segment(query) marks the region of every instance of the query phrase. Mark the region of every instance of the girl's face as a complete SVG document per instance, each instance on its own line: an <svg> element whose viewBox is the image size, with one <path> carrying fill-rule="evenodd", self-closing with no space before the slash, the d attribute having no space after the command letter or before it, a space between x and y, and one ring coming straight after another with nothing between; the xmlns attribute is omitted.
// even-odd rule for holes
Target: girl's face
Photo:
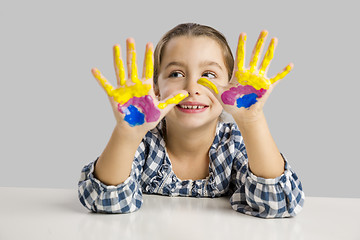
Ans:
<svg viewBox="0 0 360 240"><path fill-rule="evenodd" d="M167 44L164 50L158 78L158 88L157 93L162 101L178 90L187 90L190 95L169 112L166 116L167 121L181 126L185 128L194 128L218 121L218 118L222 111L222 106L209 89L197 83L198 79L202 77L208 78L214 80L220 85L226 85L228 81L228 74L224 63L224 59L221 47L216 41L208 37L194 37L182 36L171 39Z"/></svg>

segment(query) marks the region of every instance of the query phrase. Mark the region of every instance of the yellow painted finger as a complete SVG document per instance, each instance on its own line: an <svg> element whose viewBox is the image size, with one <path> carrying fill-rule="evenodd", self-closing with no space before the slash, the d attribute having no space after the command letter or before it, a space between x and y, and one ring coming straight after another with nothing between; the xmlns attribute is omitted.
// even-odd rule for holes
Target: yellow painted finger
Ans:
<svg viewBox="0 0 360 240"><path fill-rule="evenodd" d="M274 77L270 79L271 83L272 84L279 80L283 78L292 70L293 66L293 64L290 64L288 65L284 68L282 72L279 73Z"/></svg>
<svg viewBox="0 0 360 240"><path fill-rule="evenodd" d="M245 57L245 49L246 39L247 37L245 33L241 33L243 34L240 34L240 38L238 43L237 52L237 64L238 70L243 71L244 67Z"/></svg>
<svg viewBox="0 0 360 240"><path fill-rule="evenodd" d="M218 94L218 90L216 86L212 82L205 78L200 78L197 82L197 83L202 85L206 87L211 89L212 90L217 94Z"/></svg>
<svg viewBox="0 0 360 240"><path fill-rule="evenodd" d="M260 76L264 76L267 68L268 67L270 63L273 58L274 54L275 46L276 39L274 38L273 38L270 43L266 53L262 62L261 67L259 70L259 74Z"/></svg>
<svg viewBox="0 0 360 240"><path fill-rule="evenodd" d="M121 86L124 86L126 82L125 75L125 71L122 59L121 58L120 47L117 45L115 45L114 48L114 58L115 68L117 76L118 82L119 80L118 84Z"/></svg>
<svg viewBox="0 0 360 240"><path fill-rule="evenodd" d="M145 58L145 78L147 79L151 79L153 77L153 73L154 69L153 68L154 64L153 61L153 52L152 47L148 47L146 51Z"/></svg>
<svg viewBox="0 0 360 240"><path fill-rule="evenodd" d="M250 63L250 72L254 72L256 71L256 67L258 62L260 52L264 43L266 37L268 33L267 31L262 31L260 34L254 49L252 57Z"/></svg>
<svg viewBox="0 0 360 240"><path fill-rule="evenodd" d="M174 97L171 98L167 100L163 103L159 103L158 106L158 108L162 109L166 108L169 104L177 104L187 97L189 95L187 94L180 94L182 93L178 94Z"/></svg>
<svg viewBox="0 0 360 240"><path fill-rule="evenodd" d="M112 96L113 88L113 87L101 73L98 69L93 69L92 71L93 75L99 82L103 88L109 96Z"/></svg>
<svg viewBox="0 0 360 240"><path fill-rule="evenodd" d="M131 86L121 87L114 90L113 89L112 96L113 96L115 101L121 104L124 104L134 97L138 97L139 98L149 94L149 92L152 87L150 84L142 84L141 82Z"/></svg>
<svg viewBox="0 0 360 240"><path fill-rule="evenodd" d="M235 74L236 77L239 83L244 86L249 85L253 87L257 90L264 89L268 89L271 84L270 80L262 76L257 75L252 73L251 74L249 70L248 70L241 72L242 71L237 71Z"/></svg>
<svg viewBox="0 0 360 240"><path fill-rule="evenodd" d="M138 73L136 59L136 55L135 46L134 42L129 42L128 45L128 58L131 58L131 64L130 68L131 68L130 74L130 78L132 82L137 83L141 82L140 81L137 74Z"/></svg>

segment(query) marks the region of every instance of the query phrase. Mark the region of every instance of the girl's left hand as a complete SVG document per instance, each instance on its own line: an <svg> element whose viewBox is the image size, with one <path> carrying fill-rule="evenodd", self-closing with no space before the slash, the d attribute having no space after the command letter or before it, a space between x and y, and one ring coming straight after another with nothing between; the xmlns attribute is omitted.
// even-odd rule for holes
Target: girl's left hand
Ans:
<svg viewBox="0 0 360 240"><path fill-rule="evenodd" d="M293 67L292 62L288 65L279 73L276 76L269 79L266 75L268 67L272 59L277 42L277 38L272 38L259 69L257 69L258 60L268 33L265 29L260 34L253 51L250 61L249 68L244 68L246 33L240 33L234 69L232 78L226 86L221 86L210 79L204 78L199 78L198 83L212 90L214 94L222 105L225 111L229 112L237 122L243 122L256 121L262 114L264 105L271 92L280 79L284 77L290 72Z"/></svg>

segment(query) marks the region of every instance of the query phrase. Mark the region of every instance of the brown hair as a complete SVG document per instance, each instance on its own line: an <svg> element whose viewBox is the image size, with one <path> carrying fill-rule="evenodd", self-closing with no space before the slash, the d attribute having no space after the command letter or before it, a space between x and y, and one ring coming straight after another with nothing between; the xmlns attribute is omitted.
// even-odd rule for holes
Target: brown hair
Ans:
<svg viewBox="0 0 360 240"><path fill-rule="evenodd" d="M167 32L160 40L157 45L154 52L154 73L153 77L154 85L156 88L158 79L161 62L165 47L170 40L175 37L186 36L193 37L205 36L209 37L219 43L223 51L224 60L226 68L228 72L228 77L230 81L233 71L234 63L234 59L230 48L224 35L215 29L211 27L194 23L183 23L185 24L180 24L175 27Z"/></svg>

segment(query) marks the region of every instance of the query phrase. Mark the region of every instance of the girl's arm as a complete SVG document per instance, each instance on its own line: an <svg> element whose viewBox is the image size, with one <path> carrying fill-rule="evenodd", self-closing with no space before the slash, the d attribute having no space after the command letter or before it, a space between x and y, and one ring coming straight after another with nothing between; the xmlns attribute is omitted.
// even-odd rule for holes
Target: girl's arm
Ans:
<svg viewBox="0 0 360 240"><path fill-rule="evenodd" d="M78 185L79 201L87 208L95 212L118 213L127 213L135 211L141 207L142 203L142 193L140 183L141 173L146 157L146 143L142 140L147 132L155 127L168 111L188 95L186 91L179 91L162 102L158 102L155 98L152 86L153 81L152 77L153 71L153 47L151 43L147 43L142 79L137 78L137 72L135 44L133 39L127 39L127 58L128 80L125 79L125 73L120 52L120 46L114 45L114 62L117 80L117 86L116 90L96 68L92 69L92 73L109 97L115 118L117 122L111 137L105 149L99 158L95 162L91 163L84 167Z"/></svg>
<svg viewBox="0 0 360 240"><path fill-rule="evenodd" d="M289 64L285 69L274 77L269 79L265 76L274 52L277 41L276 37L272 39L259 69L257 69L258 58L267 35L267 31L262 31L257 42L252 55L249 68L244 68L246 34L240 34L236 60L232 79L227 86L220 86L211 79L202 78L197 82L207 87L213 91L225 110L231 114L239 127L243 140L238 150L242 153L237 154L233 163L234 171L232 180L235 185L234 193L231 198L231 206L237 211L255 216L268 218L294 216L301 210L304 203L304 194L300 181L280 153L270 133L263 111L263 107L275 85L293 68L293 64Z"/></svg>
<svg viewBox="0 0 360 240"><path fill-rule="evenodd" d="M218 86L216 82L203 78L199 79L198 83L210 88L213 91L225 110L231 114L236 122L244 139L245 144L248 155L250 169L255 175L266 178L273 178L281 175L284 171L284 162L270 133L263 111L263 107L272 90L279 80L292 70L293 64L291 63L281 72L274 77L269 79L265 76L269 65L272 59L277 42L276 38L272 39L259 69L257 69L258 59L268 32L264 30L261 32L252 54L249 68L244 68L246 33L241 33L239 37L239 42L236 57L236 61L232 78L227 86Z"/></svg>
<svg viewBox="0 0 360 240"><path fill-rule="evenodd" d="M102 182L107 185L113 185L115 186L122 183L129 177L135 153L141 141L146 133L135 133L134 131L122 128L122 127L117 125L114 129L111 137L106 147L101 155L98 159L95 166L94 176Z"/></svg>
<svg viewBox="0 0 360 240"><path fill-rule="evenodd" d="M134 155L142 139L149 130L154 128L170 109L187 96L187 91L180 91L175 95L160 103L155 99L152 87L153 81L153 45L148 42L146 49L142 79L137 78L137 72L135 42L130 37L127 41L127 58L128 80L125 77L125 73L123 63L120 52L120 46L115 45L113 50L114 56L114 63L117 80L117 86L116 90L96 68L92 69L93 74L108 95L117 123L110 139L105 149L96 163L94 175L102 182L108 185L117 185L124 182L129 176L134 158Z"/></svg>
<svg viewBox="0 0 360 240"><path fill-rule="evenodd" d="M252 120L247 122L244 122L238 119L234 119L236 122L243 137L246 148L248 159L249 168L254 175L264 178L275 178L281 175L284 171L284 167L285 163L272 137L265 118L264 114L260 114L257 119Z"/></svg>

